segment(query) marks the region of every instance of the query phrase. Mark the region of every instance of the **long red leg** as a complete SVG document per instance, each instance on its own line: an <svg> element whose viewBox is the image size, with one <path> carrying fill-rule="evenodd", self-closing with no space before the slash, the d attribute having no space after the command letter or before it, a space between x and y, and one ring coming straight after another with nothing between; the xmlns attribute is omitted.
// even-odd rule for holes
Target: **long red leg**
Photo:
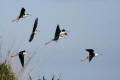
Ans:
<svg viewBox="0 0 120 80"><path fill-rule="evenodd" d="M51 40L45 43L45 45L47 45L54 40Z"/></svg>

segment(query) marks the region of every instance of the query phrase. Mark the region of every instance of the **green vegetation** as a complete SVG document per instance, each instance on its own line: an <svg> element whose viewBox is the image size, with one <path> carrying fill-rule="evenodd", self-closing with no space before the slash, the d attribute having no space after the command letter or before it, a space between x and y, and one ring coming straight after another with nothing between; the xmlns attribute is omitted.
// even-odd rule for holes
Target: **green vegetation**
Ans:
<svg viewBox="0 0 120 80"><path fill-rule="evenodd" d="M10 67L4 63L0 64L0 80L16 80L15 76L12 72Z"/></svg>
<svg viewBox="0 0 120 80"><path fill-rule="evenodd" d="M17 73L16 74L16 70L14 75L13 70L17 65L13 65L12 62L13 61L15 60L11 60L15 58L11 58L11 55L13 55L11 50L9 48L7 54L4 60L5 61L2 61L2 57L1 46L1 42L0 45L0 80L33 80L31 76L30 75L33 69L36 65L37 64L33 65L32 65L31 69L29 71L26 75L24 73L27 67L27 66L35 55L37 53L32 54L32 56L26 61L25 66L19 69ZM60 78L57 78L55 79L54 76L50 79L46 79L44 76L41 78L36 79L38 80L60 80Z"/></svg>

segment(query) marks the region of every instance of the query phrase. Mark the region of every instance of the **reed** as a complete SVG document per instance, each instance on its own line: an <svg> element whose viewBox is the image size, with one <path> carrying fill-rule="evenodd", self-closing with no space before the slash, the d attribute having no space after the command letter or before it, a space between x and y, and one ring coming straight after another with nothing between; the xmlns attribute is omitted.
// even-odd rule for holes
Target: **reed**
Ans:
<svg viewBox="0 0 120 80"><path fill-rule="evenodd" d="M16 78L11 69L10 66L6 65L8 64L3 63L1 64L0 65L0 80L16 80Z"/></svg>
<svg viewBox="0 0 120 80"><path fill-rule="evenodd" d="M30 56L26 62L25 60L25 66L24 67L18 67L16 63L15 65L14 62L14 61L18 61L16 60L12 60L11 55L15 54L13 53L18 53L16 51L21 47L14 48L17 49L17 50L14 51L13 52L13 48L15 46L13 46L6 51L6 53L3 53L2 50L2 41L0 38L0 80L33 80L31 76L30 75L37 64L36 63L31 66L29 66L29 64L33 58L36 54L36 50L32 53L30 54L32 54L31 57ZM57 78L55 79L54 75L51 79L49 79L49 80L56 80L60 80L60 78ZM44 76L40 79L40 78L36 80L47 80L48 80L48 79L46 79ZM27 69L28 66L30 70L25 74L26 69ZM16 71L14 71L17 66L18 68L19 68L18 72ZM14 57L13 59L15 59ZM4 54L6 55L3 55ZM6 59L3 59L4 58ZM39 59L38 60L39 62Z"/></svg>

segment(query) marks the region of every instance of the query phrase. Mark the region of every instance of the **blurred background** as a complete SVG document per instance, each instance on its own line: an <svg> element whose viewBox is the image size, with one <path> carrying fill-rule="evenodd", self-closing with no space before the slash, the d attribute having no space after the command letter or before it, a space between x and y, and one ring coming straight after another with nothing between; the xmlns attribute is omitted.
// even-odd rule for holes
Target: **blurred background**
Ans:
<svg viewBox="0 0 120 80"><path fill-rule="evenodd" d="M44 75L48 78L50 78L54 75L58 77L61 77L61 80L112 80L116 80L120 79L120 52L120 15L120 1L118 0L0 0L0 35L0 39L2 42L2 46L1 50L3 54L2 55L2 59L3 61L9 48L12 52L11 56L12 55L17 54L20 50L25 50L32 54L26 55L25 56L25 60L27 60L33 54L35 54L31 61L26 70L26 72L29 72L30 68L34 65L35 65L33 70L32 71L31 76L33 80L36 80ZM57 42L52 42L46 46L44 45L47 41L51 40L54 36L55 30L58 23L60 26L60 28L64 28L68 30L68 34L65 38L60 40L56 43ZM95 58L89 63L88 61L82 62L79 61L87 56L88 56L88 52L85 51L85 49L89 49L90 48L94 49L97 53L103 54L103 55ZM33 40L30 44L28 41L33 27L34 21L37 16L38 18L38 25L37 29L41 31L33 37L35 38ZM20 11L23 6L26 10L26 13L28 13L32 15L24 19L21 19L17 22L10 22L14 19L20 14ZM17 56L16 58L12 59L12 62L14 66L14 72L17 73L18 69L22 68L18 58Z"/></svg>

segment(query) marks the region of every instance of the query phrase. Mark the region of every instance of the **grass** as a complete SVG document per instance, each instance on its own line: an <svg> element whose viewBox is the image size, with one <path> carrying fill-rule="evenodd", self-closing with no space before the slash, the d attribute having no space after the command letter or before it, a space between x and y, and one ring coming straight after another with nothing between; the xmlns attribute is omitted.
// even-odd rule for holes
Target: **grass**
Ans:
<svg viewBox="0 0 120 80"><path fill-rule="evenodd" d="M0 38L0 80L32 80L32 77L30 75L32 72L34 68L37 64L33 64L30 68L29 66L30 69L28 73L26 74L24 74L26 69L27 69L28 65L31 61L35 55L36 53L35 51L30 58L26 61L25 62L25 66L21 68L20 67L17 73L15 71L13 73L13 69L14 71L15 69L17 66L17 64L15 64L13 65L14 62L11 61L15 61L17 60L13 60L11 59L11 55L13 55L13 54L12 50L11 52L12 48L10 50L9 48L6 54L6 57L5 55L4 57L5 59L3 59L3 56L4 55L1 55L6 53L2 53L2 49L1 51L2 47L2 42ZM49 79L47 79L43 76L41 79L40 78L37 80L47 80ZM61 79L59 78L55 79L54 76L49 80L59 80ZM2 62L2 58L3 60Z"/></svg>
<svg viewBox="0 0 120 80"><path fill-rule="evenodd" d="M3 64L0 64L0 80L16 80L16 78L12 71L11 72L11 68L7 65L5 63L1 63Z"/></svg>
<svg viewBox="0 0 120 80"><path fill-rule="evenodd" d="M0 80L17 80L16 76L15 75L12 71L11 67L5 63L1 63L3 64L0 64ZM27 77L22 80L32 80L32 76L31 78L30 74L27 74ZM43 75L42 79L37 79L40 80L47 80L49 79L46 79ZM54 78L54 75L50 80L55 80L55 76ZM57 78L56 80L60 80L60 78ZM32 70L32 69L31 68L31 70Z"/></svg>
<svg viewBox="0 0 120 80"><path fill-rule="evenodd" d="M19 67L19 71L17 68L18 72L16 71L13 72L13 70L15 70L18 66L19 65L15 63L14 65L14 61L19 61L15 59L17 58L11 58L11 55L14 55L12 51L11 52L12 48L10 50L9 48L7 52L6 53L6 54L2 52L1 48L2 49L3 49L2 46L2 42L0 39L0 80L28 80L29 77L25 78L27 74L28 75L29 74L30 76L30 73L31 73L33 69L31 69L31 72L28 72L26 75L24 74L28 64L30 63L32 59L35 55L36 54L32 54L32 56L26 61L25 62L25 67ZM17 53L19 52L14 52ZM3 55L4 54L6 55Z"/></svg>
<svg viewBox="0 0 120 80"><path fill-rule="evenodd" d="M2 61L2 49L1 51L2 47L2 42L0 38L0 80L17 80L15 75L12 70L9 56L10 52L10 50L8 50L7 56L5 58L3 62Z"/></svg>

